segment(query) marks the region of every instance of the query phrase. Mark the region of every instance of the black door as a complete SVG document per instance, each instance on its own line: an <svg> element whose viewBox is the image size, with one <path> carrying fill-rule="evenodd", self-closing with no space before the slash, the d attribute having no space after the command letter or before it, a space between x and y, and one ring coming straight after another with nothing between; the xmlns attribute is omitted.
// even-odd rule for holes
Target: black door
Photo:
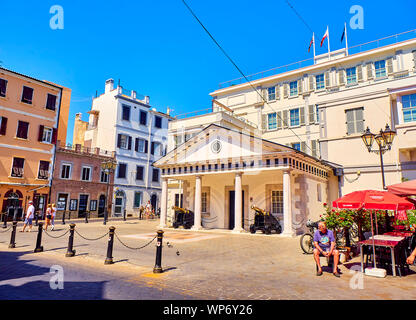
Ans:
<svg viewBox="0 0 416 320"><path fill-rule="evenodd" d="M88 195L80 195L79 202L79 214L78 216L82 218L85 217L85 212L87 211L88 203Z"/></svg>
<svg viewBox="0 0 416 320"><path fill-rule="evenodd" d="M230 230L234 229L235 225L235 191L229 191L229 218L230 216L229 223L229 228ZM244 191L242 191L242 228L244 228Z"/></svg>
<svg viewBox="0 0 416 320"><path fill-rule="evenodd" d="M157 210L156 206L157 202L157 194L156 196L155 194L151 196L151 204L152 208L156 214Z"/></svg>
<svg viewBox="0 0 416 320"><path fill-rule="evenodd" d="M105 195L100 195L99 200L98 213L98 217L103 217L104 215L106 198Z"/></svg>

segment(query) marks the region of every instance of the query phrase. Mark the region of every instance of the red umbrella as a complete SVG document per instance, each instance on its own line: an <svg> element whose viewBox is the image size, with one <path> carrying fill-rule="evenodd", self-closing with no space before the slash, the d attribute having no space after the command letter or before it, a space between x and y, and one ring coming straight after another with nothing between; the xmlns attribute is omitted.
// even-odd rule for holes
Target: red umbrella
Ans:
<svg viewBox="0 0 416 320"><path fill-rule="evenodd" d="M392 210L396 212L399 210L410 210L414 209L414 205L410 202L400 197L386 191L365 190L363 191L359 191L353 192L333 201L333 207L345 209L355 209L384 210ZM374 232L372 216L372 212L370 211L371 226L373 237L374 268L376 269L375 249L374 238Z"/></svg>
<svg viewBox="0 0 416 320"><path fill-rule="evenodd" d="M389 186L387 186L388 191L397 195L406 196L416 195L416 179L414 180L407 181L402 183Z"/></svg>

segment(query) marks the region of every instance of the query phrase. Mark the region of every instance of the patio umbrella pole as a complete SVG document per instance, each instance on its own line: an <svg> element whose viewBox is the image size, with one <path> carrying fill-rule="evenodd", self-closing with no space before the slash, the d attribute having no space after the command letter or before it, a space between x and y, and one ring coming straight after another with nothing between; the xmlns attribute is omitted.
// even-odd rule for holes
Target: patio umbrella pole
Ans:
<svg viewBox="0 0 416 320"><path fill-rule="evenodd" d="M376 260L375 247L374 234L373 221L372 212L370 212L371 220L372 235L373 249L374 265L375 270L376 268Z"/></svg>

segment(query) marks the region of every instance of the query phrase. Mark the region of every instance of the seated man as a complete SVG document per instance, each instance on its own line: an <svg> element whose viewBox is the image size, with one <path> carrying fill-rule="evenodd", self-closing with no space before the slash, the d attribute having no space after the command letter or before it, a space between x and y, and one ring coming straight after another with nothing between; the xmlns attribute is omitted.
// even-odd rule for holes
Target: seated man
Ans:
<svg viewBox="0 0 416 320"><path fill-rule="evenodd" d="M334 236L332 231L327 229L325 222L320 222L318 225L318 230L315 232L313 241L315 246L314 253L314 258L318 267L317 276L322 276L322 269L320 263L320 253L325 257L329 257L333 254L334 258L333 275L340 278L337 267L339 260L339 250L334 249L336 244Z"/></svg>
<svg viewBox="0 0 416 320"><path fill-rule="evenodd" d="M416 256L416 247L411 254L407 259L407 261L406 259L407 264L412 265L414 264Z"/></svg>

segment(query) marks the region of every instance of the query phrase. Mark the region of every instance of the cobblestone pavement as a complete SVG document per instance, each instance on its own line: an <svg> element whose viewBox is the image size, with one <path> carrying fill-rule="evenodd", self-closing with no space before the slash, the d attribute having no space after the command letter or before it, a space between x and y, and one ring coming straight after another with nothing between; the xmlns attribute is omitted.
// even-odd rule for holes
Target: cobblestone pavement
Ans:
<svg viewBox="0 0 416 320"><path fill-rule="evenodd" d="M68 274L79 274L80 279L84 279L92 282L91 287L100 286L102 282L114 292L112 296L94 295L92 299L110 298L119 299L126 297L133 299L149 297L153 299L169 299L177 294L179 299L247 299L251 300L302 299L416 299L416 269L412 265L410 274L403 277L393 277L389 275L382 279L365 276L358 272L360 266L358 257L340 266L341 278L335 278L329 269L324 267L324 276L315 277L315 264L311 255L302 254L299 244L299 238L284 238L277 235L247 234L234 234L224 231L212 232L165 229L164 238L162 266L165 272L159 275L152 275L155 259L156 245L154 241L143 249L133 250L126 247L115 238L113 254L115 265L104 265L108 236L95 241L90 241L80 238L97 238L107 233L109 226L114 225L119 239L127 246L136 248L145 245L156 236L158 221L140 221L131 219L127 221L112 221L105 226L98 221L87 223L77 222L74 244L77 257L65 258L68 239L68 235L57 239L53 238L65 233L69 229L68 225L57 225L55 231L43 235L42 244L45 252L33 254L37 232L35 228L29 233L16 233L16 249L7 249L11 232L2 233L0 228L0 261L3 261L3 255L18 254L20 259L32 260L37 263L42 259L48 259L49 267L51 262L62 265ZM3 281L8 279L0 279L0 296L3 291ZM132 293L137 286L139 293Z"/></svg>

